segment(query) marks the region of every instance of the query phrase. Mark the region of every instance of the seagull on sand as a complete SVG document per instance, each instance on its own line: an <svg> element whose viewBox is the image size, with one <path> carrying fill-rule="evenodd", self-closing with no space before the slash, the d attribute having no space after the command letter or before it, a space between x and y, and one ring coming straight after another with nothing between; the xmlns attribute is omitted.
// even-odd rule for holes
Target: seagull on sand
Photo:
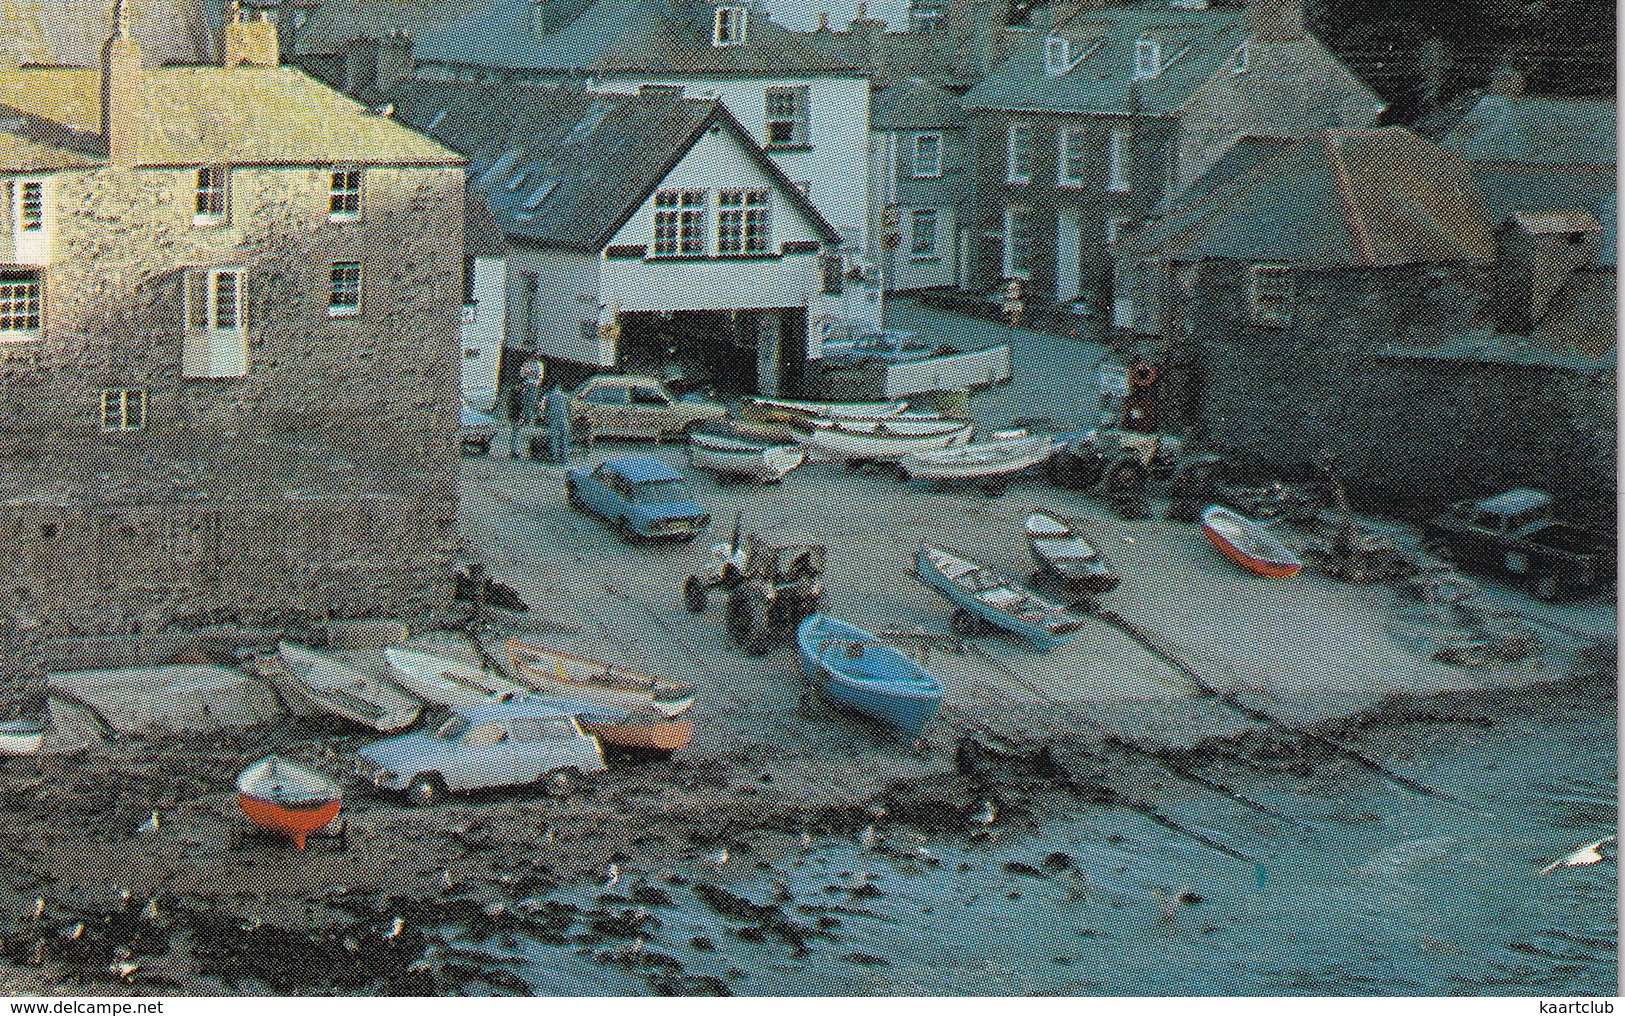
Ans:
<svg viewBox="0 0 1625 1016"><path fill-rule="evenodd" d="M603 887L612 887L618 884L620 880L620 870L618 864L611 862L605 870L605 879L603 883Z"/></svg>
<svg viewBox="0 0 1625 1016"><path fill-rule="evenodd" d="M861 832L859 838L860 851L873 851L879 843L881 838L874 825L870 823Z"/></svg>
<svg viewBox="0 0 1625 1016"><path fill-rule="evenodd" d="M1538 873L1544 875L1560 867L1576 867L1593 865L1603 860L1599 848L1616 840L1618 834L1612 834L1595 842L1582 846L1571 853L1549 864Z"/></svg>
<svg viewBox="0 0 1625 1016"><path fill-rule="evenodd" d="M730 855L727 847L724 847L707 858L712 864L719 867L727 863Z"/></svg>
<svg viewBox="0 0 1625 1016"><path fill-rule="evenodd" d="M143 834L154 834L159 830L160 824L159 815L158 811L154 810L147 821L137 828L137 832Z"/></svg>
<svg viewBox="0 0 1625 1016"><path fill-rule="evenodd" d="M383 934L383 938L387 941L392 941L398 939L404 931L405 925L404 919L400 917L395 917L389 930Z"/></svg>
<svg viewBox="0 0 1625 1016"><path fill-rule="evenodd" d="M984 801L982 811L975 815L969 817L970 822L983 826L990 826L996 821L998 813L996 806L990 801Z"/></svg>

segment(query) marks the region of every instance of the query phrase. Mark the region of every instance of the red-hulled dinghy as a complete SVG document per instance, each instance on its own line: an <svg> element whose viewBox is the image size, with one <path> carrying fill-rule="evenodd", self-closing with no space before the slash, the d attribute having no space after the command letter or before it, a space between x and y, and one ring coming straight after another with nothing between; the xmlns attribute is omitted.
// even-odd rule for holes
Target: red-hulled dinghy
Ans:
<svg viewBox="0 0 1625 1016"><path fill-rule="evenodd" d="M1301 561L1283 544L1268 533L1259 523L1219 506L1210 506L1202 514L1202 528L1209 540L1220 553L1247 571L1266 577L1285 578L1296 574L1301 569Z"/></svg>
<svg viewBox="0 0 1625 1016"><path fill-rule="evenodd" d="M342 792L338 784L324 775L279 757L271 756L247 768L237 779L240 808L253 823L261 828L288 836L299 850L303 850L308 836L331 823L339 813L342 802Z"/></svg>

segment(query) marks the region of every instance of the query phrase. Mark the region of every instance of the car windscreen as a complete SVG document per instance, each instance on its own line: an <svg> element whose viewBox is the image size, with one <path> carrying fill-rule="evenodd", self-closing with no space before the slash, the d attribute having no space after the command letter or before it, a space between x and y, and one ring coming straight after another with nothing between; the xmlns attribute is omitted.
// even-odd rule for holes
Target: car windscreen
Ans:
<svg viewBox="0 0 1625 1016"><path fill-rule="evenodd" d="M632 490L632 499L634 503L645 504L659 504L690 500L690 494L685 482L681 480L665 480L645 483L635 485Z"/></svg>

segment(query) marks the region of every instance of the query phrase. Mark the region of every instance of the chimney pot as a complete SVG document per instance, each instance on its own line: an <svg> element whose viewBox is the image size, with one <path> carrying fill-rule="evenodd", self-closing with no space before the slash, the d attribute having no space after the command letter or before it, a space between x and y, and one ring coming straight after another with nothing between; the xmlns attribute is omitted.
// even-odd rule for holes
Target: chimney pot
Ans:
<svg viewBox="0 0 1625 1016"><path fill-rule="evenodd" d="M223 67L232 68L244 64L268 67L280 65L279 41L276 28L268 19L265 11L260 11L254 19L244 19L240 3L234 0L229 7L221 42Z"/></svg>

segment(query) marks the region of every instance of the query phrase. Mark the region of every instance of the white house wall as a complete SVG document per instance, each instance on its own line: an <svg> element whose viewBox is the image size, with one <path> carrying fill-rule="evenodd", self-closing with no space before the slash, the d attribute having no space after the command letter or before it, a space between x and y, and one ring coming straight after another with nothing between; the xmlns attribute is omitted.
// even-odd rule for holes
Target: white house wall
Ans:
<svg viewBox="0 0 1625 1016"><path fill-rule="evenodd" d="M490 411L495 402L504 329L506 300L506 268L504 258L475 257L469 267L473 303L465 305L463 322L460 330L463 356L461 376L463 404L482 412Z"/></svg>
<svg viewBox="0 0 1625 1016"><path fill-rule="evenodd" d="M538 286L530 317L536 354L583 363L614 366L614 350L602 351L595 335L600 303L600 256L509 244L507 261L507 284L508 290L506 344L511 347L527 348L524 287L526 273L536 274ZM589 323L595 331L589 340L583 333L583 322Z"/></svg>
<svg viewBox="0 0 1625 1016"><path fill-rule="evenodd" d="M793 182L809 184L809 198L844 241L862 251L868 247L867 171L870 139L870 84L866 77L741 78L617 76L599 79L596 87L605 91L630 91L643 84L683 86L689 96L717 96L759 145L766 142L765 105L768 87L808 87L808 146L803 149L769 149L765 152Z"/></svg>

